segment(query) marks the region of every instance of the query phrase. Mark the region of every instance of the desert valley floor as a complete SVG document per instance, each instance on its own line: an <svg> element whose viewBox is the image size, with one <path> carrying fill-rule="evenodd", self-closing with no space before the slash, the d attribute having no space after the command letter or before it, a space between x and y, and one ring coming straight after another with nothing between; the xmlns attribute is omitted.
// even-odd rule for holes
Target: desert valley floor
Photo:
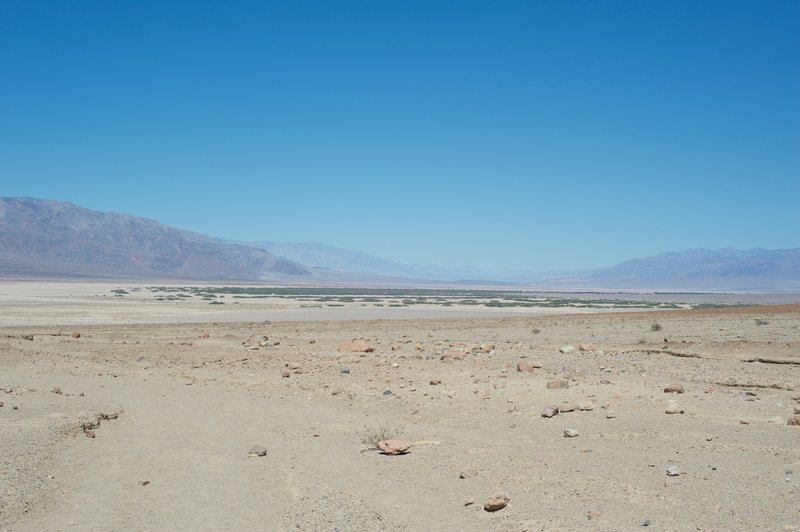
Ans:
<svg viewBox="0 0 800 532"><path fill-rule="evenodd" d="M304 307L285 301L209 306L207 301L156 301L120 285L0 284L0 530L389 530L800 530L800 425L800 368L800 296L766 305L668 309L413 307L371 308L348 303L336 308ZM401 439L411 446L405 454L382 454L375 446L382 439ZM486 511L486 502L501 491L508 499L502 510ZM251 454L254 445L266 448L264 457Z"/></svg>

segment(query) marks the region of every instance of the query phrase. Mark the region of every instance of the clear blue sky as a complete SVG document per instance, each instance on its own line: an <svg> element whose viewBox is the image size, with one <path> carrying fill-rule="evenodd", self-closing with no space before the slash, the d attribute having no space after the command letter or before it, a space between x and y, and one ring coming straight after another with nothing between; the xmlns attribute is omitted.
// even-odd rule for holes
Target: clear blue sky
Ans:
<svg viewBox="0 0 800 532"><path fill-rule="evenodd" d="M407 262L532 270L605 266L628 258L693 247L800 247L800 1L711 1L329 2L109 2L6 0L0 3L0 195L40 197L68 201L100 211L128 212L186 229L237 240L320 241Z"/></svg>

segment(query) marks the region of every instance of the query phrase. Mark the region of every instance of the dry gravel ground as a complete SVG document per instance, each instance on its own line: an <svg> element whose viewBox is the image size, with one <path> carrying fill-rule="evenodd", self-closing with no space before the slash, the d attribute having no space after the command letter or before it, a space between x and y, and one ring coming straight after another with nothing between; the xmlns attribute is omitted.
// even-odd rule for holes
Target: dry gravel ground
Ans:
<svg viewBox="0 0 800 532"><path fill-rule="evenodd" d="M800 305L736 309L522 317L441 318L393 320L202 323L177 324L17 325L0 328L0 527L7 530L555 530L800 530L800 427L786 424L800 399ZM376 436L395 437L414 443L408 454L386 457L363 442ZM564 402L592 404L593 409L540 417L544 406ZM341 342L362 336L375 351L357 354L337 350ZM499 491L509 495L508 507L492 513L484 511L484 502ZM684 394L664 394L665 385L682 383ZM247 456L254 444L267 447L266 457ZM517 372L519 361L542 366L532 372ZM547 389L548 380L566 379L568 388ZM681 414L665 414L669 400L676 400ZM462 347L468 348L462 358L441 356ZM580 352L578 344L592 342L594 352ZM492 350L469 352L482 344L496 344ZM566 343L576 347L570 354L558 352ZM89 422L95 437L89 438L82 427ZM564 437L565 428L577 430L578 437Z"/></svg>

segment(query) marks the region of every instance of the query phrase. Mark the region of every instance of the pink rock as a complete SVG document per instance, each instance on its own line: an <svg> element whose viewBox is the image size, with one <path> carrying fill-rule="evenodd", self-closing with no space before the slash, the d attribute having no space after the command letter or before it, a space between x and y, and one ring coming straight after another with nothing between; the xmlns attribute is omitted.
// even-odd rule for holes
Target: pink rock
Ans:
<svg viewBox="0 0 800 532"><path fill-rule="evenodd" d="M338 351L343 352L353 352L370 353L374 351L374 348L369 345L365 339L361 338L356 338L356 339L349 341L342 342L338 347Z"/></svg>
<svg viewBox="0 0 800 532"><path fill-rule="evenodd" d="M391 455L399 455L408 453L412 443L403 440L395 439L389 439L378 442L376 446L381 452L382 454Z"/></svg>
<svg viewBox="0 0 800 532"><path fill-rule="evenodd" d="M536 365L529 363L520 361L517 365L517 371L519 372L534 373L537 366L541 368L541 365Z"/></svg>
<svg viewBox="0 0 800 532"><path fill-rule="evenodd" d="M596 347L593 343L587 343L583 344L579 344L579 351L584 352L590 352L595 351Z"/></svg>
<svg viewBox="0 0 800 532"><path fill-rule="evenodd" d="M484 510L488 512L494 512L502 509L506 507L510 499L510 498L506 493L502 492L498 492L493 495L485 502L484 506Z"/></svg>
<svg viewBox="0 0 800 532"><path fill-rule="evenodd" d="M541 417L551 418L559 413L558 406L554 405L546 405L543 409L541 413Z"/></svg>

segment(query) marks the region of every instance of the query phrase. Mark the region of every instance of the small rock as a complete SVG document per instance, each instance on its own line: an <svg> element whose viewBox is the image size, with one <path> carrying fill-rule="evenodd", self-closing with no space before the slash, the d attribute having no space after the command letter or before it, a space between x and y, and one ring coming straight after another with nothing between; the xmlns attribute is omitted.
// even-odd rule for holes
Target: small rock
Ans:
<svg viewBox="0 0 800 532"><path fill-rule="evenodd" d="M548 381L546 385L546 389L565 389L569 387L568 381L564 380L555 380L551 381Z"/></svg>
<svg viewBox="0 0 800 532"><path fill-rule="evenodd" d="M365 339L361 338L356 338L356 339L349 341L342 342L338 347L338 351L343 352L355 352L370 353L374 351L374 348L369 345Z"/></svg>
<svg viewBox="0 0 800 532"><path fill-rule="evenodd" d="M384 396L388 396L393 394L393 393L390 389L385 389L382 393Z"/></svg>
<svg viewBox="0 0 800 532"><path fill-rule="evenodd" d="M795 414L788 418L787 425L794 426L800 426L800 414Z"/></svg>
<svg viewBox="0 0 800 532"><path fill-rule="evenodd" d="M782 424L784 419L779 416L775 416L768 419L769 424L770 423L777 424Z"/></svg>
<svg viewBox="0 0 800 532"><path fill-rule="evenodd" d="M541 413L541 417L551 418L556 415L558 414L558 406L554 405L546 405L543 409Z"/></svg>
<svg viewBox="0 0 800 532"><path fill-rule="evenodd" d="M266 447L261 446L257 445L253 445L248 452L248 456L253 457L261 457L266 456L267 452Z"/></svg>
<svg viewBox="0 0 800 532"><path fill-rule="evenodd" d="M340 373L343 374L350 374L350 369L347 367L341 367L340 369Z"/></svg>
<svg viewBox="0 0 800 532"><path fill-rule="evenodd" d="M429 381L430 385L439 385L442 383L441 379L432 379Z"/></svg>
<svg viewBox="0 0 800 532"><path fill-rule="evenodd" d="M151 483L150 482L149 480L141 480L143 481L139 481L139 485L142 486L146 486Z"/></svg>
<svg viewBox="0 0 800 532"><path fill-rule="evenodd" d="M573 352L575 348L571 345L565 345L559 349L559 352L563 354L568 354Z"/></svg>
<svg viewBox="0 0 800 532"><path fill-rule="evenodd" d="M563 433L563 436L567 438L573 438L578 436L579 434L578 430L572 429L565 429Z"/></svg>
<svg viewBox="0 0 800 532"><path fill-rule="evenodd" d="M473 469L469 469L467 470L461 471L459 477L461 479L467 479L475 477L478 475L478 471Z"/></svg>
<svg viewBox="0 0 800 532"><path fill-rule="evenodd" d="M71 335L72 338L77 339L81 337L81 333L79 332L73 332Z"/></svg>
<svg viewBox="0 0 800 532"><path fill-rule="evenodd" d="M484 506L484 510L488 512L494 512L502 509L506 507L510 499L510 498L506 493L502 492L498 492L493 495L485 502Z"/></svg>
<svg viewBox="0 0 800 532"><path fill-rule="evenodd" d="M678 467L673 465L673 466L668 467L666 471L667 476L677 476L680 474L679 469Z"/></svg>
<svg viewBox="0 0 800 532"><path fill-rule="evenodd" d="M596 347L593 343L585 343L579 345L579 351L584 352L590 352L595 351Z"/></svg>
<svg viewBox="0 0 800 532"><path fill-rule="evenodd" d="M489 353L495 350L495 344L482 344L480 347L480 351L485 353Z"/></svg>
<svg viewBox="0 0 800 532"><path fill-rule="evenodd" d="M576 409L575 405L572 404L567 402L563 402L558 405L558 409L559 413L567 413L575 411Z"/></svg>
<svg viewBox="0 0 800 532"><path fill-rule="evenodd" d="M291 375L292 374L288 371L282 371L281 375L283 379L284 378L289 378Z"/></svg>
<svg viewBox="0 0 800 532"><path fill-rule="evenodd" d="M4 402L2 401L0 401L0 407L3 407L4 406Z"/></svg>
<svg viewBox="0 0 800 532"><path fill-rule="evenodd" d="M590 403L583 402L578 404L578 407L577 407L579 411L592 411L594 408L594 404Z"/></svg>
<svg viewBox="0 0 800 532"><path fill-rule="evenodd" d="M603 515L599 512L593 511L589 511L587 514L587 518L591 520L591 519L595 519L600 517Z"/></svg>
<svg viewBox="0 0 800 532"><path fill-rule="evenodd" d="M474 504L475 503L474 499L468 499L464 502L464 506L470 506Z"/></svg>
<svg viewBox="0 0 800 532"><path fill-rule="evenodd" d="M678 383L668 384L664 389L664 393L676 393L681 394L685 392L685 390L682 384Z"/></svg>
<svg viewBox="0 0 800 532"><path fill-rule="evenodd" d="M740 419L739 422L740 425L748 425L750 424L750 420L748 419Z"/></svg>
<svg viewBox="0 0 800 532"><path fill-rule="evenodd" d="M381 454L390 455L399 455L408 453L412 444L406 441L397 439L389 439L378 442L376 446L381 452Z"/></svg>
<svg viewBox="0 0 800 532"><path fill-rule="evenodd" d="M534 373L536 368L537 367L533 364L530 363L519 361L516 368L518 373L519 372ZM541 368L541 365L537 366Z"/></svg>
<svg viewBox="0 0 800 532"><path fill-rule="evenodd" d="M715 386L713 385L709 385L705 387L704 392L705 393L713 393L715 390Z"/></svg>
<svg viewBox="0 0 800 532"><path fill-rule="evenodd" d="M800 405L795 405L793 411L794 414L800 414Z"/></svg>
<svg viewBox="0 0 800 532"><path fill-rule="evenodd" d="M606 413L606 419L612 419L617 417L617 415L615 411L611 410L607 410Z"/></svg>
<svg viewBox="0 0 800 532"><path fill-rule="evenodd" d="M196 382L196 378L193 376L185 376L183 377L184 381L184 384L187 385L192 385Z"/></svg>
<svg viewBox="0 0 800 532"><path fill-rule="evenodd" d="M83 430L87 438L94 438L96 437L95 433L92 428L85 427Z"/></svg>
<svg viewBox="0 0 800 532"><path fill-rule="evenodd" d="M465 354L464 351L456 349L450 349L445 351L439 359L444 362L449 363L453 362L457 360L463 360Z"/></svg>
<svg viewBox="0 0 800 532"><path fill-rule="evenodd" d="M59 386L58 388L57 386L51 389L51 393L58 394L62 394L62 391Z"/></svg>
<svg viewBox="0 0 800 532"><path fill-rule="evenodd" d="M651 525L651 520L649 519L645 519L642 523L642 525L640 526L647 527Z"/></svg>
<svg viewBox="0 0 800 532"><path fill-rule="evenodd" d="M670 400L665 411L668 414L675 414L679 413L679 409L678 402L675 400Z"/></svg>
<svg viewBox="0 0 800 532"><path fill-rule="evenodd" d="M199 338L206 339L210 337L209 333L207 332L202 332L199 336Z"/></svg>

